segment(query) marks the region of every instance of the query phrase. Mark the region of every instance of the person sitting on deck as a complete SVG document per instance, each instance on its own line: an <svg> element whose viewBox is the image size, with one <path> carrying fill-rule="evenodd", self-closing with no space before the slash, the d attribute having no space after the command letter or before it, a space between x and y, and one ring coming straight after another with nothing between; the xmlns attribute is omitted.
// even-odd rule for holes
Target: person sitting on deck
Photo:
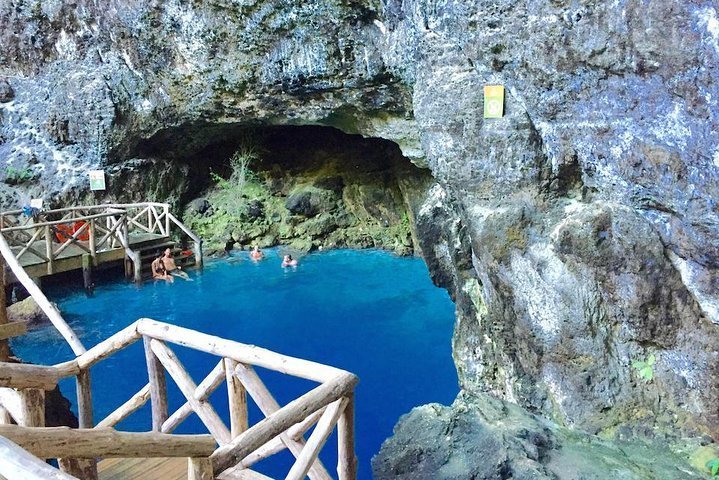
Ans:
<svg viewBox="0 0 719 480"><path fill-rule="evenodd" d="M185 280L191 280L187 274L181 270L181 267L177 266L172 255L172 252L170 248L165 249L164 254L161 258L167 273L173 276L179 277Z"/></svg>
<svg viewBox="0 0 719 480"><path fill-rule="evenodd" d="M163 256L160 256L153 261L151 265L153 279L160 280L164 280L169 283L173 283L173 277L167 273L163 260Z"/></svg>
<svg viewBox="0 0 719 480"><path fill-rule="evenodd" d="M260 250L258 245L255 245L253 249L250 254L250 258L253 260L257 261L261 260L264 256L264 253Z"/></svg>
<svg viewBox="0 0 719 480"><path fill-rule="evenodd" d="M292 258L292 256L288 254L284 256L283 261L281 265L283 267L294 267L298 265L298 261Z"/></svg>

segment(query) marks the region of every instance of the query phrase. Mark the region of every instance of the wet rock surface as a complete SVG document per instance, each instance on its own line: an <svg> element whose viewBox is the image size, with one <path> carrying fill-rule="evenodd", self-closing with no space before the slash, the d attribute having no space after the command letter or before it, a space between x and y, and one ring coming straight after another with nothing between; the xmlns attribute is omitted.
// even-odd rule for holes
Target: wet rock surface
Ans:
<svg viewBox="0 0 719 480"><path fill-rule="evenodd" d="M540 417L534 416L513 404L485 395L468 398L461 396L450 407L433 404L416 408L401 418L391 438L384 443L379 454L372 459L374 479L403 479L461 480L468 479L495 480L509 479L536 480L602 480L609 479L636 480L669 479L702 479L706 476L698 472L692 464L703 458L702 445L698 442L679 438L627 439L616 442L609 442L594 436L570 431ZM668 446L672 444L682 446L678 452Z"/></svg>
<svg viewBox="0 0 719 480"><path fill-rule="evenodd" d="M389 179L370 169L351 182L336 171L321 172L311 159L295 157L295 173L312 172L291 181L281 170L264 178L267 192L261 207L237 213L243 228L228 220L215 235L231 244L295 242L302 250L327 245L376 246L386 232L367 234L352 215L395 226L407 223L412 248L423 253L435 283L447 288L458 306L453 351L462 388L469 396L489 393L546 416L565 427L612 436L621 426L638 424L688 435L719 437L717 379L719 334L719 83L719 16L712 0L680 1L447 0L387 0L380 2L293 1L113 2L108 6L85 0L68 3L53 1L0 4L0 64L7 87L0 83L0 155L5 162L0 193L4 206L17 207L37 195L51 203L83 199L167 199L178 207L206 194L210 167L229 158L239 145L238 128L280 125L328 125L348 133L389 140L428 175L393 174ZM483 119L483 85L505 85L505 116L500 119ZM111 188L107 195L89 196L84 188L86 169L106 167ZM298 213L287 215L286 200L297 187L333 198L341 192L345 213L304 194L289 204ZM655 356L651 382L642 378L634 364ZM222 214L213 201L211 219ZM437 415L435 422L451 421L451 416Z"/></svg>

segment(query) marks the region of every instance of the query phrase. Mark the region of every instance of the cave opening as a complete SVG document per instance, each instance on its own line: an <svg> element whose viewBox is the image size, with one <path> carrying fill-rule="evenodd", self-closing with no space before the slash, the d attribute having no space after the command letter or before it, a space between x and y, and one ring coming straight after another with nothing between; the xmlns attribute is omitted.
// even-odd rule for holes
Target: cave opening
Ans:
<svg viewBox="0 0 719 480"><path fill-rule="evenodd" d="M186 125L162 131L136 145L132 156L162 160L158 165L178 171L175 185L163 194L176 199L186 223L208 243L211 251L248 248L256 244L262 247L285 245L300 251L346 247L387 249L405 255L418 252L413 215L432 180L429 170L417 167L404 157L398 145L388 140L348 134L331 127L310 125L298 126L213 125Z"/></svg>
<svg viewBox="0 0 719 480"><path fill-rule="evenodd" d="M280 269L279 259L286 248L305 251L346 247L375 247L406 254L417 253L414 217L434 181L430 173L409 163L396 144L386 140L349 135L335 129L317 126L244 128L210 127L204 130L182 128L164 132L138 146L132 156L133 174L147 182L140 193L112 178L110 183L146 200L167 201L174 194L184 208L184 221L211 246L214 240L217 249L288 245L267 251L267 261L252 263L247 252L231 252L229 259L210 262L203 272L189 271L193 282L149 282L141 288L117 282L99 285L92 300L47 286L62 310L75 318L93 319L84 325L88 345L97 343L125 323L150 314L155 318L295 356L335 365L357 374L363 383L356 395L356 450L359 461L359 478L371 478L371 461L401 415L417 405L438 402L449 405L457 395L457 380L451 353L451 339L455 308L448 294L431 283L428 268L419 258L403 258L374 250L340 250L302 257L298 269ZM92 376L95 389L106 394L93 397L99 418L116 408L111 391L138 391L147 380L145 375L115 375L119 364L129 372L144 372L144 356L114 358ZM59 342L39 332L14 346L23 358L32 359L56 349ZM304 385L289 384L262 371L263 378L282 404L290 402ZM280 479L294 459L286 452L258 467L259 472ZM148 428L147 415L126 420L120 427L132 432ZM188 370L206 373L205 357L182 357ZM193 416L178 433L204 433L202 423ZM320 457L326 465L337 464L336 449L325 448ZM226 395L210 397L220 415L227 411ZM171 389L168 402L178 409L185 402L179 391ZM165 190L166 197L156 196L158 186L170 177L179 181ZM263 419L259 411L250 404L251 424Z"/></svg>

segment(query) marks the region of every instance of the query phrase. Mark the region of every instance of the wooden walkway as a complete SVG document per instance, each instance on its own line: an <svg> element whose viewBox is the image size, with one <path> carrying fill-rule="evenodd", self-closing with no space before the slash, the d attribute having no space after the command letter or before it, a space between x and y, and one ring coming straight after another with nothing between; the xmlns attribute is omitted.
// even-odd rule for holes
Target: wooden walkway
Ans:
<svg viewBox="0 0 719 480"><path fill-rule="evenodd" d="M79 241L75 244L70 245L53 259L53 273L59 273L81 269L83 265L83 255L87 255L87 251L81 247L89 247L87 241ZM170 236L153 233L133 233L128 234L130 249L137 250L160 247L170 243ZM40 277L48 275L47 261L29 251L18 260L22 266L31 277ZM101 268L103 264L111 264L124 260L126 254L122 246L96 251L96 267ZM46 242L36 241L31 248L37 251L44 251ZM18 254L23 247L12 247L13 253Z"/></svg>
<svg viewBox="0 0 719 480"><path fill-rule="evenodd" d="M202 257L202 241L171 213L168 204L147 202L132 204L113 204L64 208L39 212L20 210L0 212L0 233L9 246L11 255L15 257L23 271L35 279L53 274L82 269L86 277L86 288L91 285L92 270L107 264L128 260L126 274L132 273L135 281L141 281L143 256L156 254L162 248L174 246L170 234L171 226L176 226L190 238L194 244L192 248L196 263L201 267Z"/></svg>

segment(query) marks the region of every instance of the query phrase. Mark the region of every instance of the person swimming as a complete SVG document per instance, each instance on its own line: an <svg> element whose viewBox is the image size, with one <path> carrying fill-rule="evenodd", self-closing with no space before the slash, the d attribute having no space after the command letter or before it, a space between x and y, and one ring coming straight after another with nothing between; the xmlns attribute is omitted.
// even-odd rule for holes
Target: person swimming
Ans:
<svg viewBox="0 0 719 480"><path fill-rule="evenodd" d="M264 256L264 254L259 248L256 244L250 254L250 258L253 260L257 261L261 260Z"/></svg>
<svg viewBox="0 0 719 480"><path fill-rule="evenodd" d="M281 266L284 267L294 267L298 265L298 261L292 258L292 256L288 254L283 257L283 260Z"/></svg>

